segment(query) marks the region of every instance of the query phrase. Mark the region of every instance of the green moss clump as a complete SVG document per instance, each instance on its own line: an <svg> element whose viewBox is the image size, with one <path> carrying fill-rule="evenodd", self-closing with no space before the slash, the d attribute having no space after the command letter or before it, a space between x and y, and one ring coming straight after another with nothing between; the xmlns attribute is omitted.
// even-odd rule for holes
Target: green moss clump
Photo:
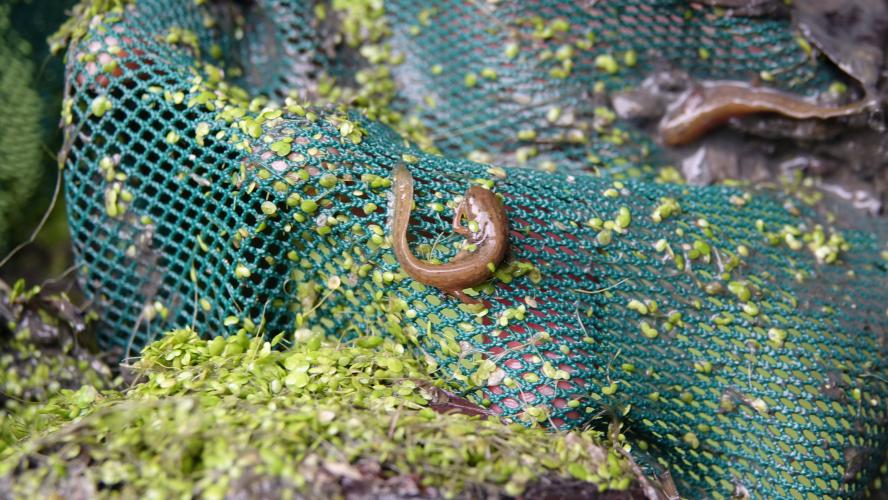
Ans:
<svg viewBox="0 0 888 500"><path fill-rule="evenodd" d="M10 287L0 280L0 372L0 450L40 428L46 418L40 405L64 390L77 389L84 385L107 389L121 384L120 379L114 379L112 370L102 357L93 353L84 346L82 333L87 330L87 320L64 294L50 294L38 287L27 288L22 280ZM29 421L33 426L22 426L23 421Z"/></svg>
<svg viewBox="0 0 888 500"><path fill-rule="evenodd" d="M439 412L444 392L434 386L421 366L397 344L387 341L373 349L336 343L309 334L289 350L274 349L281 335L270 342L244 334L204 341L192 330L177 330L145 348L142 358L133 366L138 381L127 390L98 390L90 386L63 391L47 403L1 422L3 427L30 431L27 437L0 452L0 488L24 496L73 495L159 498L192 497L221 498L229 494L339 496L352 492L449 496L469 492L480 495L517 495L542 482L568 481L589 491L626 490L635 484L629 463L619 453L602 446L602 434L592 430L554 434L542 428L505 424L498 419Z"/></svg>

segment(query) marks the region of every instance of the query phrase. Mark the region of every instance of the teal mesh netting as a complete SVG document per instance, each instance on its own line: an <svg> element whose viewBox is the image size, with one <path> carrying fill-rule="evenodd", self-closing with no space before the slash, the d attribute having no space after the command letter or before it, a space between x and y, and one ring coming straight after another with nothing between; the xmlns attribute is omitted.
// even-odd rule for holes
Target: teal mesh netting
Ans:
<svg viewBox="0 0 888 500"><path fill-rule="evenodd" d="M504 416L566 428L620 418L637 451L671 472L684 495L726 497L745 491L756 497L861 497L876 476L886 443L886 285L885 233L834 224L831 216L794 191L688 186L666 183L656 142L614 118L603 97L610 91L633 85L663 63L702 78L767 79L770 84L801 93L817 92L838 77L822 60L810 57L785 20L732 17L683 2L444 2L431 9L423 2L188 2L152 0L129 5L68 28L86 31L68 50L64 162L69 218L82 285L100 318L102 344L129 356L168 328L193 324L201 331L278 333L311 329L370 344L387 335L412 346L439 376ZM387 222L392 167L403 162L417 180L413 231L415 253L448 259L461 243L448 226L459 195L477 183L503 194L511 229L511 255L492 281L475 290L487 308L473 308L407 277L394 260Z"/></svg>

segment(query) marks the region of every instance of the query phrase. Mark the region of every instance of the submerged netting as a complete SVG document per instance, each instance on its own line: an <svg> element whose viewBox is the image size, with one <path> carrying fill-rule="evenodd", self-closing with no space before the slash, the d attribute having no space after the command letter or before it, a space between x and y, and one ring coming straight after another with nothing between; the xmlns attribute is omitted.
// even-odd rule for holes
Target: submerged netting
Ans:
<svg viewBox="0 0 888 500"><path fill-rule="evenodd" d="M370 345L387 335L413 347L435 373L477 401L508 417L566 428L619 418L639 453L652 457L651 466L668 468L685 495L780 497L862 496L875 479L886 443L886 269L884 233L834 226L831 217L793 192L667 184L654 142L615 119L604 98L608 91L633 85L662 63L682 68L699 77L760 78L803 94L822 89L837 77L821 60L810 57L785 20L732 17L677 1L639 2L628 0L583 6L557 2L443 3L430 10L424 2L189 2L150 0L96 17L101 1L66 28L77 36L68 53L64 162L69 218L83 287L99 315L102 345L132 355L162 331L185 324L221 334L249 332L316 331ZM411 230L416 254L448 259L461 243L448 228L457 199L473 183L492 188L504 197L511 229L511 256L476 293L488 308L471 307L405 276L392 254L387 221L391 169L403 162L416 178L416 207Z"/></svg>

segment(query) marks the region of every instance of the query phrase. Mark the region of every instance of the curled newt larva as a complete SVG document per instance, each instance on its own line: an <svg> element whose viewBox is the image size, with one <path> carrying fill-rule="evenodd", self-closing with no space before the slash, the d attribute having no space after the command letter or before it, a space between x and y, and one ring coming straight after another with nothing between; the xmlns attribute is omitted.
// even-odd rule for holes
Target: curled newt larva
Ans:
<svg viewBox="0 0 888 500"><path fill-rule="evenodd" d="M464 303L475 304L480 303L466 294L461 290L481 284L493 275L491 268L500 264L508 251L508 222L504 206L498 197L491 191L479 186L472 186L466 192L463 201L458 205L452 224L453 230L467 239L475 247L470 251L463 249L447 263L437 264L420 260L410 250L407 238L407 231L413 206L413 177L403 165L399 164L394 170L394 192L393 215L391 225L394 253L403 270L414 279L424 284L436 287L458 298ZM463 217L472 223L472 230L462 225Z"/></svg>
<svg viewBox="0 0 888 500"><path fill-rule="evenodd" d="M693 141L713 128L724 123L731 118L761 112L770 112L796 119L806 119L813 118L824 119L857 114L864 110L869 103L862 101L841 106L825 106L810 102L798 96L770 88L752 86L744 82L705 82L698 84L668 109L659 125L659 132L664 142L669 145L685 144Z"/></svg>

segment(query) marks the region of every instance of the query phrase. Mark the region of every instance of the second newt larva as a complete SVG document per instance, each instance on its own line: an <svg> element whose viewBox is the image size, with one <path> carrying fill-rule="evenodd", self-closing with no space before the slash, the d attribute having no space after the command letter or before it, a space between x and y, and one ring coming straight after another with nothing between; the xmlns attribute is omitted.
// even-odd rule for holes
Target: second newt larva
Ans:
<svg viewBox="0 0 888 500"><path fill-rule="evenodd" d="M664 142L669 145L679 145L692 142L713 128L724 123L731 118L761 112L776 113L790 118L801 119L815 118L824 119L857 114L864 110L869 103L862 101L841 106L826 106L808 101L798 96L771 88L756 87L744 82L718 81L699 83L669 109L659 124L659 132Z"/></svg>

